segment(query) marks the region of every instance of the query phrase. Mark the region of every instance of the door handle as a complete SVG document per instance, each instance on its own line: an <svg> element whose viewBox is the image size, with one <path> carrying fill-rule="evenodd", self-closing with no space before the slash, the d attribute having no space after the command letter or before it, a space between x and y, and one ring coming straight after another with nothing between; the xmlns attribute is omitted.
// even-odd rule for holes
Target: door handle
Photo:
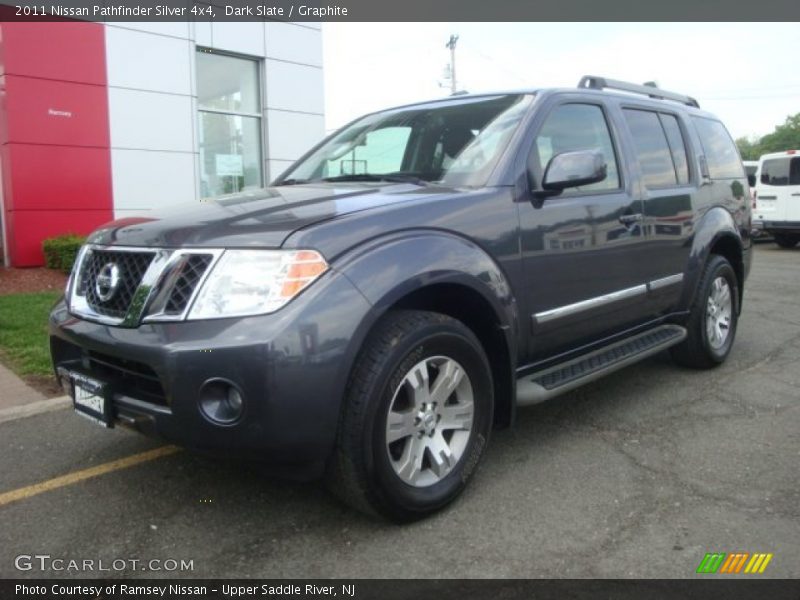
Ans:
<svg viewBox="0 0 800 600"><path fill-rule="evenodd" d="M619 222L627 226L632 225L643 220L643 215L640 213L635 213L633 214L624 214L619 217Z"/></svg>

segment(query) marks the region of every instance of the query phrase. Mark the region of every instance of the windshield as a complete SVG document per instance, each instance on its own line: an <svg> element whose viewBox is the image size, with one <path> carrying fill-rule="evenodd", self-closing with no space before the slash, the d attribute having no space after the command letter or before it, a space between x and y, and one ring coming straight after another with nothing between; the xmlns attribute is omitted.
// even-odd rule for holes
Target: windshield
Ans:
<svg viewBox="0 0 800 600"><path fill-rule="evenodd" d="M532 95L500 95L473 98L395 109L366 116L341 130L275 184L279 185L313 181L376 180L428 182L439 181L447 185L478 187L485 184L532 100Z"/></svg>

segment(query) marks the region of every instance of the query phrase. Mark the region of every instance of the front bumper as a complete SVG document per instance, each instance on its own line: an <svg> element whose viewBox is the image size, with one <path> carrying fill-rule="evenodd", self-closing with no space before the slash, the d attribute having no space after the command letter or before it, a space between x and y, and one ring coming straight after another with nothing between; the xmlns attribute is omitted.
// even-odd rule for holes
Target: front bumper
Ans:
<svg viewBox="0 0 800 600"><path fill-rule="evenodd" d="M343 275L330 271L288 305L274 314L254 317L144 324L132 329L85 321L70 314L62 300L50 315L50 342L54 368L77 371L108 384L106 394L115 422L189 448L218 455L257 459L280 464L323 463L333 448L342 396L358 343L353 337L371 306ZM216 377L234 382L244 396L244 414L234 425L213 424L199 409L198 397L201 384Z"/></svg>

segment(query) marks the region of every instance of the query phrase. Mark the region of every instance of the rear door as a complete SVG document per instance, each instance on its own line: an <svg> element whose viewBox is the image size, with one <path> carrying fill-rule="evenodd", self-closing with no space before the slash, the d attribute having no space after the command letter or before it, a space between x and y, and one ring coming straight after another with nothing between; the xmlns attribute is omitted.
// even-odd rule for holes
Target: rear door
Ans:
<svg viewBox="0 0 800 600"><path fill-rule="evenodd" d="M793 153L780 156L771 155L762 159L758 189L756 218L766 222L784 222L789 221L800 222L800 156Z"/></svg>
<svg viewBox="0 0 800 600"><path fill-rule="evenodd" d="M692 180L683 125L676 112L634 105L622 105L622 112L636 157L643 208L642 228L646 242L640 252L637 265L639 279L648 284L649 292L647 302L649 314L654 317L674 307L678 300L682 289L683 272L687 264L690 248L689 239L693 232L693 217L692 196L697 186Z"/></svg>

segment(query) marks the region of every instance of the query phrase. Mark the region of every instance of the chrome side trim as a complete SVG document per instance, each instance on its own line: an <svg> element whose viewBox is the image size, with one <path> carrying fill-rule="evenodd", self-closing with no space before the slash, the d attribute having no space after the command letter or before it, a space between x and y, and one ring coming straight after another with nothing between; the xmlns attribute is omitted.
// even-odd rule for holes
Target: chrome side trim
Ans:
<svg viewBox="0 0 800 600"><path fill-rule="evenodd" d="M647 285L642 284L633 287L620 290L604 295L596 297L537 313L533 315L536 324L541 324L549 322L585 311L603 306L622 300L646 294L648 289Z"/></svg>
<svg viewBox="0 0 800 600"><path fill-rule="evenodd" d="M655 290L663 288L672 285L678 284L683 281L684 275L681 273L654 280L648 283L649 290Z"/></svg>

